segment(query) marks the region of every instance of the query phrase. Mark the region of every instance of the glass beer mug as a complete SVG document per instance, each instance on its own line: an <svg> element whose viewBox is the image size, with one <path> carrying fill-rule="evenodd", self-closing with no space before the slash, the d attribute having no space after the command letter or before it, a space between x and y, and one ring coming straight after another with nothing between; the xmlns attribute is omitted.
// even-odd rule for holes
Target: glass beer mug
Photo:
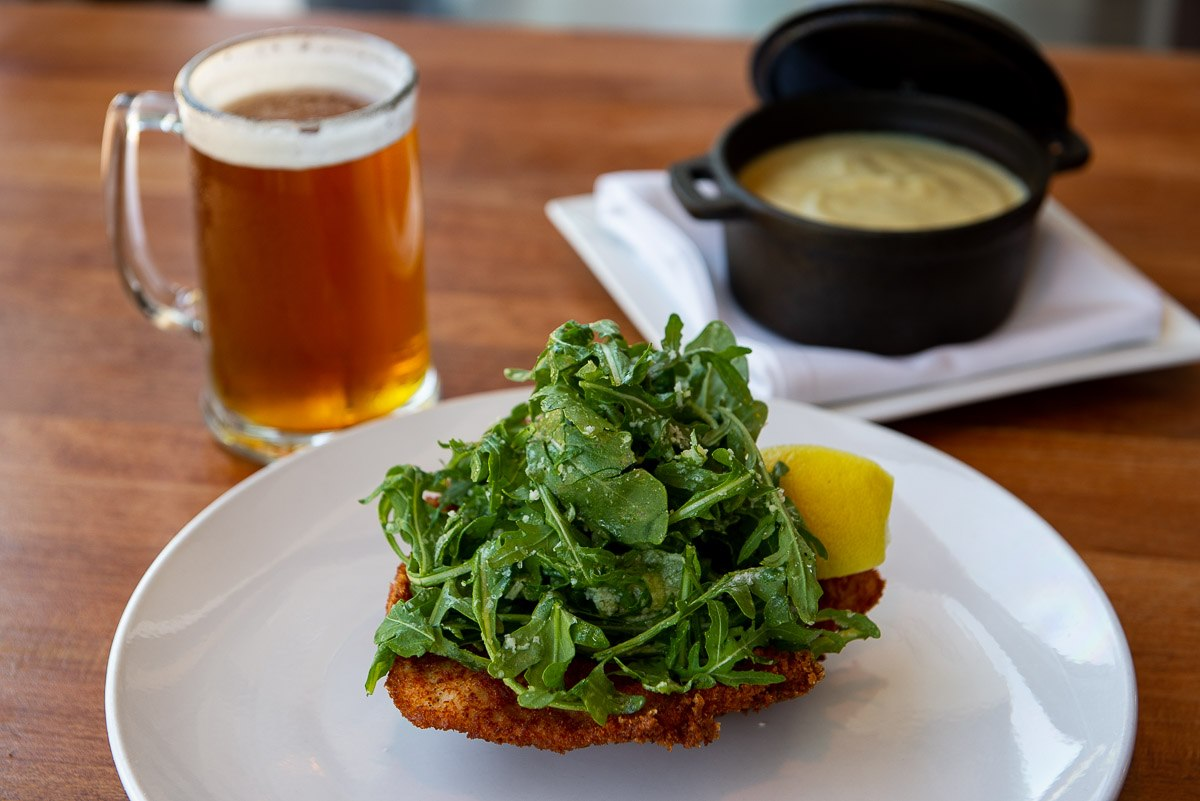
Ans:
<svg viewBox="0 0 1200 801"><path fill-rule="evenodd" d="M110 234L116 262L138 307L160 328L192 331L205 342L208 374L202 400L205 421L218 440L232 450L263 462L327 438L332 432L366 420L431 404L438 395L438 379L430 359L425 303L422 200L418 169L415 115L417 72L408 55L387 41L351 30L294 28L252 34L210 47L193 58L179 73L173 91L120 94L110 105L105 131L104 168ZM137 149L140 132L157 130L181 135L189 153L199 264L199 288L169 284L149 258L137 184Z"/></svg>

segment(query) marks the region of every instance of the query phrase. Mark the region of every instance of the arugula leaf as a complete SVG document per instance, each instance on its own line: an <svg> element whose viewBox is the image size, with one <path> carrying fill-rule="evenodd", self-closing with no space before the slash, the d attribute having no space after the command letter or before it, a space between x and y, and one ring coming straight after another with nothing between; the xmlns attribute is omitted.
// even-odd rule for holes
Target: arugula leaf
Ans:
<svg viewBox="0 0 1200 801"><path fill-rule="evenodd" d="M435 634L427 619L405 603L396 603L377 629L375 636L375 644L382 648L386 648L395 655L406 657L420 656L428 652L435 643Z"/></svg>
<svg viewBox="0 0 1200 801"><path fill-rule="evenodd" d="M603 417L592 412L583 402L564 393L549 393L543 397L542 416L530 424L531 434L527 448L527 474L532 481L547 488L563 502L573 505L582 522L594 531L628 545L661 543L667 532L667 497L663 485L643 470L631 467L636 461L631 448L632 435L619 430Z"/></svg>
<svg viewBox="0 0 1200 801"><path fill-rule="evenodd" d="M603 725L610 714L631 714L641 709L645 701L644 696L619 692L608 677L603 664L598 664L588 676L577 685L577 692L583 703L584 708L598 725Z"/></svg>
<svg viewBox="0 0 1200 801"><path fill-rule="evenodd" d="M713 322L685 345L681 320L671 317L660 348L626 342L613 322L566 323L553 333L531 370L508 370L511 379L533 383L530 396L473 442L450 441L446 465L431 472L412 465L395 466L366 501L376 501L383 534L406 567L413 596L393 607L378 628L366 686L370 693L396 660L435 653L487 672L510 687L523 707L583 711L602 724L609 715L634 713L645 702L641 692L673 693L714 686L771 683L782 677L761 668L763 646L825 654L880 632L866 616L822 608L813 559L825 551L778 488L779 473L765 466L755 443L768 411L749 391L746 352L723 323ZM615 677L641 684L640 692L618 690Z"/></svg>

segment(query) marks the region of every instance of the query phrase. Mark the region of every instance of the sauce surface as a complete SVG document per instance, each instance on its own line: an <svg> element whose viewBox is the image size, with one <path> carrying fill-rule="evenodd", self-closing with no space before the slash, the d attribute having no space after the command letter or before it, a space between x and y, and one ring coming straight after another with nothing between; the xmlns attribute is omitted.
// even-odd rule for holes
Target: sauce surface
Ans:
<svg viewBox="0 0 1200 801"><path fill-rule="evenodd" d="M932 229L962 225L993 217L1018 205L1028 197L1028 188L1003 166L970 150L919 135L855 132L812 137L776 147L759 156L742 169L737 177L744 187L767 202L791 214L822 223L869 230L904 231Z"/></svg>

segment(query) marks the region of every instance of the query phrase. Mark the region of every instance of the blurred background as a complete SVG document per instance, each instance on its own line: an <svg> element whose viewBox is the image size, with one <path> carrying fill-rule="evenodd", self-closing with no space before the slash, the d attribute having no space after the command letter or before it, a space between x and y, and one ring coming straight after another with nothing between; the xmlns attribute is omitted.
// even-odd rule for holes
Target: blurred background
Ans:
<svg viewBox="0 0 1200 801"><path fill-rule="evenodd" d="M344 9L364 11L396 11L457 20L561 28L596 28L608 30L645 31L669 35L754 37L766 31L776 20L799 10L821 4L821 0L609 0L207 0L210 6L228 13L261 14L293 14L312 9ZM1044 44L1125 46L1156 50L1197 47L1200 43L1200 3L1196 0L965 0L1013 22Z"/></svg>

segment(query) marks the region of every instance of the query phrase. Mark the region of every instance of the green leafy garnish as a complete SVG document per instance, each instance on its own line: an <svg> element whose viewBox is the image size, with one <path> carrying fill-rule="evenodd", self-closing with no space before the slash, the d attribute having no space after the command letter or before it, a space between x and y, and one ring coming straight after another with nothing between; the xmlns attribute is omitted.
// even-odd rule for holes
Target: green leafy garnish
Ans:
<svg viewBox="0 0 1200 801"><path fill-rule="evenodd" d="M366 680L369 693L397 658L436 653L503 680L523 707L584 711L600 724L610 715L636 712L644 697L616 689L613 677L633 679L650 692L675 693L716 686L773 683L783 677L761 669L763 646L825 654L838 651L851 640L878 636L878 629L862 614L821 608L813 554L824 549L806 528L755 445L768 411L748 390L745 353L724 323L714 322L684 346L679 318L671 317L661 348L628 344L612 322L566 323L554 332L532 370L509 370L510 379L533 383L532 396L473 442L450 441L446 467L431 473L411 465L395 466L372 495L385 536L406 567L413 597L395 604L376 632L377 655Z"/></svg>

